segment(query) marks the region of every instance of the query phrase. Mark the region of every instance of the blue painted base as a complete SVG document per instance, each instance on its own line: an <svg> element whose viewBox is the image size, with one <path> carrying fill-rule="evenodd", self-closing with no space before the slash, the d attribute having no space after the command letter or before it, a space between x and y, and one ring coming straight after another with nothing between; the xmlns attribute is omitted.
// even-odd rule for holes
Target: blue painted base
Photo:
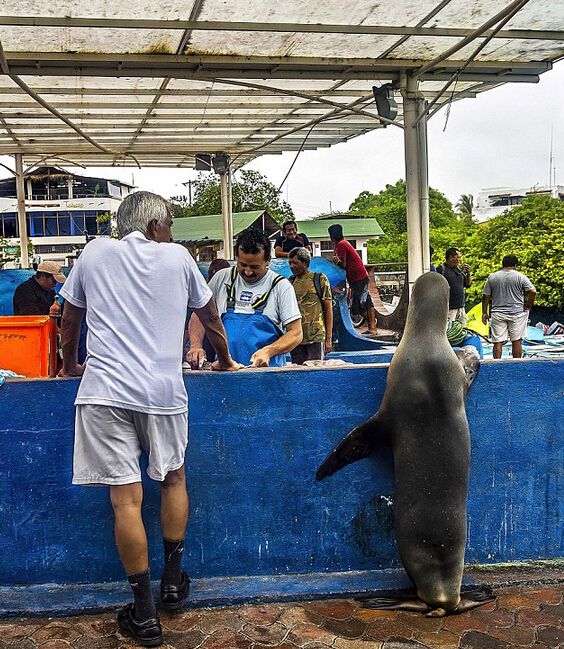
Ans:
<svg viewBox="0 0 564 649"><path fill-rule="evenodd" d="M320 484L314 480L318 465L344 434L377 411L385 389L387 366L378 365L335 368L246 370L238 373L193 372L185 375L190 403L190 440L186 461L192 508L185 564L197 582L195 592L206 591L202 604L253 600L341 595L360 590L358 586L333 586L336 573L352 575L401 567L393 532L393 464L389 450L352 465ZM0 390L0 558L0 610L53 612L71 604L83 611L118 605L129 594L121 590L121 599L99 599L93 584L105 584L113 593L123 573L113 542L113 517L106 488L82 488L71 484L74 412L73 403L78 385L77 379L7 380ZM564 555L562 457L564 359L485 361L469 395L467 409L472 441L472 462L468 504L467 563L494 563L559 558ZM159 521L160 487L146 478L144 485L144 508L152 575L159 577L162 569L162 542ZM296 575L323 575L317 589ZM66 604L55 603L58 592L67 593Z"/></svg>
<svg viewBox="0 0 564 649"><path fill-rule="evenodd" d="M389 569L374 571L349 571L345 572L231 577L193 580L188 608L263 602L298 601L361 596L386 592L402 591L412 588L412 584L402 569ZM63 585L50 584L27 586L0 587L0 618L24 616L56 616L95 613L117 608L132 600L130 589L125 581L98 584L85 584ZM158 600L159 581L152 583L157 602ZM464 584L475 584L475 580L467 579Z"/></svg>
<svg viewBox="0 0 564 649"><path fill-rule="evenodd" d="M342 351L332 352L326 356L326 359L331 360L336 359L345 361L347 363L362 365L369 364L390 364L395 348L391 348L387 346L385 348L379 349L359 351Z"/></svg>

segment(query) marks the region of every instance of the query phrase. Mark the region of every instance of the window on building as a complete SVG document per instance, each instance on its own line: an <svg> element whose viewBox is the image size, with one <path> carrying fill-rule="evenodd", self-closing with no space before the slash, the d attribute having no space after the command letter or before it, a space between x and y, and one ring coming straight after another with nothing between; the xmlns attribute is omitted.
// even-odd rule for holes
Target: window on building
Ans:
<svg viewBox="0 0 564 649"><path fill-rule="evenodd" d="M8 238L17 237L16 219L15 215L2 215L2 237Z"/></svg>
<svg viewBox="0 0 564 649"><path fill-rule="evenodd" d="M44 232L44 236L58 236L57 217L46 217L45 219Z"/></svg>
<svg viewBox="0 0 564 649"><path fill-rule="evenodd" d="M58 228L60 236L71 236L71 220L69 216L62 216L58 215Z"/></svg>
<svg viewBox="0 0 564 649"><path fill-rule="evenodd" d="M329 240L322 240L320 243L321 251L332 251L333 249L333 243Z"/></svg>
<svg viewBox="0 0 564 649"><path fill-rule="evenodd" d="M85 221L84 212L72 212L70 217L71 221L71 229L73 236L78 236L83 235L85 228Z"/></svg>
<svg viewBox="0 0 564 649"><path fill-rule="evenodd" d="M86 216L85 219L85 228L89 235L96 235L97 233L97 221L95 215L94 217L90 216Z"/></svg>
<svg viewBox="0 0 564 649"><path fill-rule="evenodd" d="M44 236L44 220L43 215L32 215L31 218L30 228L29 232L31 236Z"/></svg>

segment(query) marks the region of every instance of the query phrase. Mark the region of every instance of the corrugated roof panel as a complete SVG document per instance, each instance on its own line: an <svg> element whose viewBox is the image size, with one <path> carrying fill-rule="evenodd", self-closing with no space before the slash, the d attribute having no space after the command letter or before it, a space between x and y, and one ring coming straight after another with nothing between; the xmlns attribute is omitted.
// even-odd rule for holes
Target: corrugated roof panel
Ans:
<svg viewBox="0 0 564 649"><path fill-rule="evenodd" d="M192 54L210 53L231 55L236 54L246 56L281 56L312 57L327 56L327 52L331 52L331 57L356 58L377 58L398 40L397 36L352 35L297 33L257 33L225 31L211 33L195 32L192 38L187 53Z"/></svg>
<svg viewBox="0 0 564 649"><path fill-rule="evenodd" d="M144 17L150 19L167 19L171 20L186 19L192 2L184 0L159 0L158 4L151 0L130 0L126 2L117 2L113 0L56 0L56 2L48 2L44 0L2 0L2 11L3 15L26 16L59 16L80 17L89 16L98 17L130 19L136 17Z"/></svg>
<svg viewBox="0 0 564 649"><path fill-rule="evenodd" d="M101 155L102 164L136 164L132 158L124 158L125 151L133 152L143 164L193 164L194 152L225 150L242 163L263 152L297 150L314 121L324 119L313 129L304 148L332 145L378 126L371 87L392 81L397 88L404 75L414 73L423 62L429 62L508 5L500 0L404 0L398 3L362 0L347 5L340 0L288 0L274 4L271 0L206 0L199 2L180 0L129 0L118 4L113 0L4 0L0 9L0 36L10 69L62 113L113 152ZM564 41L555 30L564 30L563 0L531 0L503 28L525 29L528 33L496 36L457 79L455 99L470 96L509 80L536 81L552 61L564 56ZM0 154L20 151L31 161L53 152L91 165L99 151L17 87L5 74L0 82ZM433 68L420 81L420 91L430 100L482 41L480 37ZM397 89L394 96L400 105L397 121L402 119L401 96ZM344 108L353 103L365 113L361 115ZM452 86L440 101L445 103L451 95ZM198 28L202 21L214 21ZM546 30L533 35L530 30Z"/></svg>
<svg viewBox="0 0 564 649"><path fill-rule="evenodd" d="M163 30L111 29L99 28L95 30L86 28L30 27L25 27L25 41L22 42L22 27L2 27L2 40L4 48L8 51L19 51L40 52L44 51L61 52L81 52L98 53L111 52L116 53L175 54L183 32L176 30Z"/></svg>

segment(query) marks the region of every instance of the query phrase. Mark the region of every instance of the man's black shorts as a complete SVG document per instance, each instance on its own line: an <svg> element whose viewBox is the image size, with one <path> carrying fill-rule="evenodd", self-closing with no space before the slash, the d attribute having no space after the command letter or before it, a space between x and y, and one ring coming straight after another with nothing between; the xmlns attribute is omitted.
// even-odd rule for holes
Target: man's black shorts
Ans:
<svg viewBox="0 0 564 649"><path fill-rule="evenodd" d="M368 290L369 283L369 279L365 278L364 280L349 283L351 291L351 311L353 315L365 314L368 309L374 305Z"/></svg>

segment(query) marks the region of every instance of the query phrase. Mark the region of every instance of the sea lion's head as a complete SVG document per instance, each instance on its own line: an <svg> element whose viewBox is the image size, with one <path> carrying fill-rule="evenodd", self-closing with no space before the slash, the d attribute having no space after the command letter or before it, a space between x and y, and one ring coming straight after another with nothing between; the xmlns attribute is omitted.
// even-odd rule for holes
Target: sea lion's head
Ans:
<svg viewBox="0 0 564 649"><path fill-rule="evenodd" d="M439 272L427 272L419 277L414 284L409 305L406 328L415 326L419 329L435 329L443 333L446 331L450 290L448 282Z"/></svg>

